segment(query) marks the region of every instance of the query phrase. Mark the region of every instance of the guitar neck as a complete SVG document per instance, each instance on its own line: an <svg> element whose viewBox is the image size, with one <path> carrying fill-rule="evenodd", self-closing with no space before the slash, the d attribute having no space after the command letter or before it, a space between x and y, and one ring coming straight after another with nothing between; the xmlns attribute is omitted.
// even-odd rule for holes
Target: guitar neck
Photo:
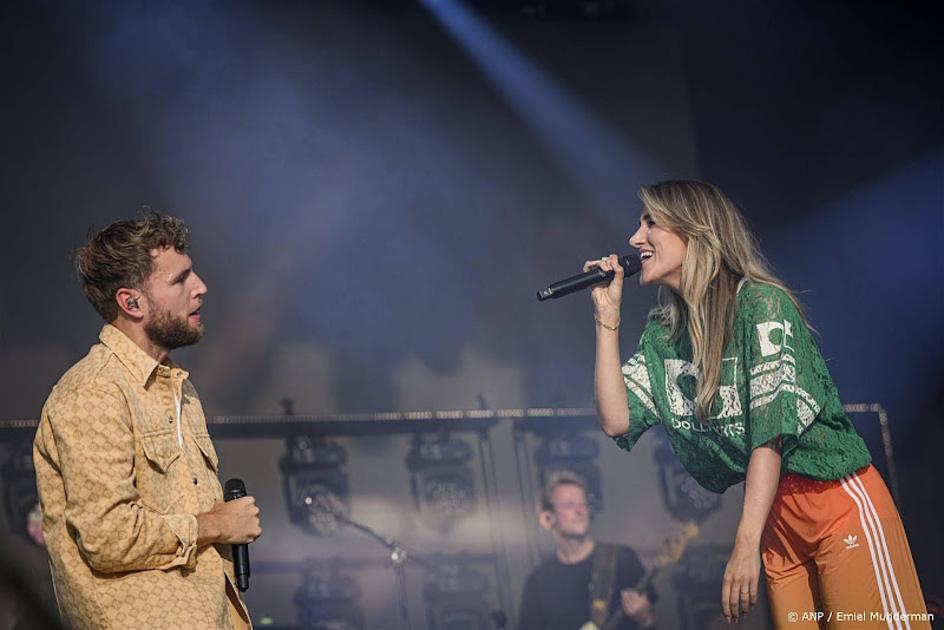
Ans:
<svg viewBox="0 0 944 630"><path fill-rule="evenodd" d="M646 596L651 590L652 585L661 568L675 563L680 559L689 541L696 537L700 531L694 522L687 522L681 531L667 539L663 544L655 561L644 573L632 589ZM612 614L605 625L603 630L613 630L621 624L626 615L620 605Z"/></svg>

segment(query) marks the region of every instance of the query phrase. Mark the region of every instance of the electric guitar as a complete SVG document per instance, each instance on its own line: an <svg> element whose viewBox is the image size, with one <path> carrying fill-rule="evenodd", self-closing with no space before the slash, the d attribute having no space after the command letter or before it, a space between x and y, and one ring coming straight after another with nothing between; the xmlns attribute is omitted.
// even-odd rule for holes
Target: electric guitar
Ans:
<svg viewBox="0 0 944 630"><path fill-rule="evenodd" d="M688 543L699 535L699 528L692 520L683 525L680 531L668 537L660 547L652 566L647 570L632 589L645 595L650 590L659 570L679 561ZM611 613L606 623L602 628L592 621L588 621L581 626L580 630L614 630L622 623L626 616L621 600L616 610Z"/></svg>

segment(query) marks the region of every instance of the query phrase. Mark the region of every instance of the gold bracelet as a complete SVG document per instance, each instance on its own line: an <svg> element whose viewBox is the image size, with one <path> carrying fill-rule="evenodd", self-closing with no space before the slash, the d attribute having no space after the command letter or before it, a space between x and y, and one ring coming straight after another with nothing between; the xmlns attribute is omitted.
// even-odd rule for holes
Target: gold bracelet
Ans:
<svg viewBox="0 0 944 630"><path fill-rule="evenodd" d="M605 329L616 332L619 328L620 322L618 321L615 326L610 326L600 320L598 316L594 313L594 319L597 324Z"/></svg>

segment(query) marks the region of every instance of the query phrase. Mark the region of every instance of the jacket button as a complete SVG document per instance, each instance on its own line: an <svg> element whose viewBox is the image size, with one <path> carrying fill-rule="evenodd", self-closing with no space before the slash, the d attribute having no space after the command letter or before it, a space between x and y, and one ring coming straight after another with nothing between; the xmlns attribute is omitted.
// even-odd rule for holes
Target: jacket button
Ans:
<svg viewBox="0 0 944 630"><path fill-rule="evenodd" d="M198 481L196 477L195 476L192 480L194 485L197 485L198 483Z"/></svg>

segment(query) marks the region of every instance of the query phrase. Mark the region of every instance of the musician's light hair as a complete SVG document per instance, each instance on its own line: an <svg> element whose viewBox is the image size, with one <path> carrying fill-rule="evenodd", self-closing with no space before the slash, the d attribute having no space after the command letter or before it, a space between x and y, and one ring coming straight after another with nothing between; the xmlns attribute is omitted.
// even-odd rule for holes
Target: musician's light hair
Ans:
<svg viewBox="0 0 944 630"><path fill-rule="evenodd" d="M743 278L776 286L786 292L802 315L803 309L792 293L782 281L773 275L742 215L734 204L722 191L712 184L690 180L674 180L642 187L639 192L644 208L657 225L675 231L687 243L678 293L666 287L660 287L659 305L651 314L669 327L672 340L687 332L692 345L694 366L698 374L696 385L696 417L705 421L718 392L724 349L732 334L735 315L735 299L739 282Z"/></svg>
<svg viewBox="0 0 944 630"><path fill-rule="evenodd" d="M582 489L586 496L588 493L588 485L585 479L581 475L569 470L559 470L550 474L543 486L539 497L537 506L538 512L545 511L550 512L554 512L553 496L557 488L564 485L573 485Z"/></svg>

